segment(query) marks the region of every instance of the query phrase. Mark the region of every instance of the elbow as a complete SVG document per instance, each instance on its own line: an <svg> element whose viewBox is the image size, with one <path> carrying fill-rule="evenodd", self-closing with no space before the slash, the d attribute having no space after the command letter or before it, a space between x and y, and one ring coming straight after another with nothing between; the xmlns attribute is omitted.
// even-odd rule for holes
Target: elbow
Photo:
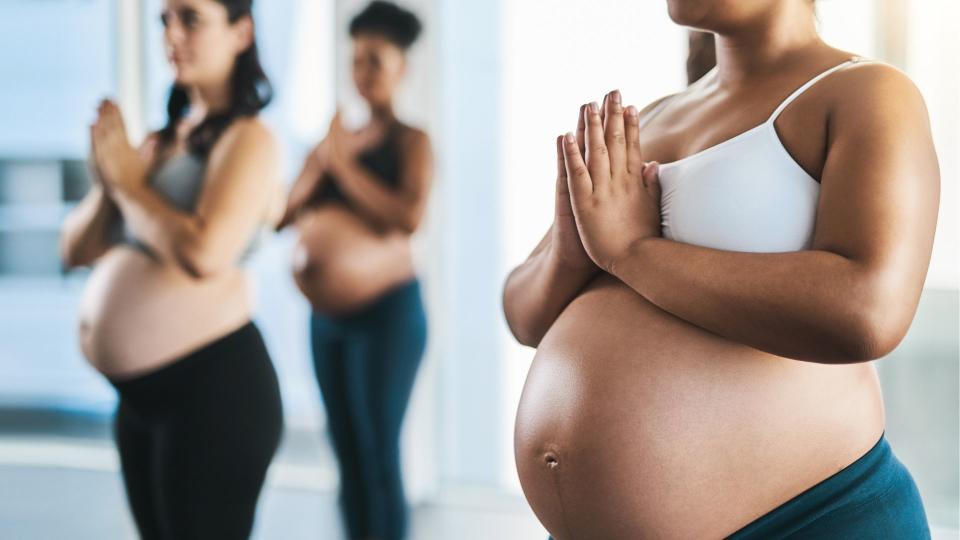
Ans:
<svg viewBox="0 0 960 540"><path fill-rule="evenodd" d="M415 233L419 227L422 219L422 213L418 211L407 211L401 213L395 221L396 227L404 233L409 235Z"/></svg>
<svg viewBox="0 0 960 540"><path fill-rule="evenodd" d="M904 284L896 279L896 275L886 272L875 272L862 280L863 286L853 288L854 295L846 299L847 305L854 308L845 310L846 320L835 326L844 330L839 339L843 363L858 363L881 359L894 351L903 339L909 329L919 301L919 295L911 292Z"/></svg>
<svg viewBox="0 0 960 540"><path fill-rule="evenodd" d="M59 250L60 258L64 269L71 270L79 267L88 266L93 263L93 259L83 253L78 244L75 240L66 234L61 236Z"/></svg>
<svg viewBox="0 0 960 540"><path fill-rule="evenodd" d="M522 345L536 349L546 332L537 330L526 320L517 313L510 298L510 285L509 278L502 296L503 311L508 328L516 341Z"/></svg>
<svg viewBox="0 0 960 540"><path fill-rule="evenodd" d="M64 268L68 270L75 268L82 265L75 249L62 237L59 250L61 262Z"/></svg>
<svg viewBox="0 0 960 540"><path fill-rule="evenodd" d="M527 325L519 324L515 317L511 317L507 312L506 317L507 325L511 333L518 343L525 346L533 348L537 348L543 337L543 333L535 332Z"/></svg>
<svg viewBox="0 0 960 540"><path fill-rule="evenodd" d="M841 341L841 355L844 363L856 363L872 361L885 357L895 350L905 336L908 326L900 321L901 318L892 314L893 309L884 310L879 308L864 310L854 317Z"/></svg>
<svg viewBox="0 0 960 540"><path fill-rule="evenodd" d="M206 244L201 235L192 235L176 242L174 251L176 256L177 262L184 272L194 279L205 279L213 277L225 271L227 267Z"/></svg>
<svg viewBox="0 0 960 540"><path fill-rule="evenodd" d="M209 257L202 253L198 253L192 250L185 250L178 251L178 257L180 265L185 272L192 278L198 280L211 278L223 272L224 270L223 266L218 264Z"/></svg>
<svg viewBox="0 0 960 540"><path fill-rule="evenodd" d="M529 329L524 330L524 329L515 328L511 326L510 329L516 340L522 345L533 348L537 348L539 345L543 337L543 333L537 333L529 331Z"/></svg>

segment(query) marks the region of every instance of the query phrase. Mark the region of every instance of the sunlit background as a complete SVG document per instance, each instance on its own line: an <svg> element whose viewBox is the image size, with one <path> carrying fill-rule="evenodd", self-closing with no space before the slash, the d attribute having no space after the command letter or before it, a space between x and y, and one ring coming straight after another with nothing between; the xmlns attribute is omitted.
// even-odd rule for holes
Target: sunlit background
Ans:
<svg viewBox="0 0 960 540"><path fill-rule="evenodd" d="M578 105L619 87L628 102L642 105L685 85L686 33L668 20L664 2L643 0L411 0L404 3L425 21L426 34L412 51L410 74L399 107L400 116L432 133L438 160L438 175L426 224L416 237L416 252L425 286L431 337L403 434L405 481L414 506L412 538L545 538L520 492L512 454L513 417L533 351L514 344L500 312L500 293L505 274L525 257L552 220L555 135L572 129ZM162 125L169 76L162 52L159 0L0 0L0 319L0 538L133 538L109 427L116 400L113 389L85 363L76 344L76 308L87 272L63 272L56 247L62 218L85 193L86 130L101 96L116 96L134 134ZM937 538L956 538L960 520L958 477L958 196L960 160L960 7L955 0L825 0L818 3L822 34L833 45L893 64L914 78L927 100L942 171L941 211L933 259L917 318L907 338L895 352L878 363L887 403L888 439L918 481ZM307 307L288 274L293 236L288 232L275 237L252 264L259 284L257 317L280 376L287 424L286 439L272 468L258 515L256 538L336 538L339 532L335 501L337 475L324 430L325 420L308 354ZM349 46L345 22L365 4L358 0L258 0L255 15L262 57L277 98L264 114L285 148L285 178L291 181L307 148L318 140L338 104L353 118L363 116L348 76Z"/></svg>

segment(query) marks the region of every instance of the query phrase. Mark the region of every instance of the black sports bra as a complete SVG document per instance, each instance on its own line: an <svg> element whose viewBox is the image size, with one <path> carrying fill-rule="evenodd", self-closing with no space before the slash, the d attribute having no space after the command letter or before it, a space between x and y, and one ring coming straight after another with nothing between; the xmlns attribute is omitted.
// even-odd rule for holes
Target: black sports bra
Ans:
<svg viewBox="0 0 960 540"><path fill-rule="evenodd" d="M400 142L401 126L396 123L389 127L382 140L376 145L362 152L358 157L359 163L370 172L387 187L395 189L399 186L400 163L401 159ZM336 179L329 173L324 173L324 178L320 188L309 198L308 205L313 206L333 202L349 206L350 202L340 189Z"/></svg>

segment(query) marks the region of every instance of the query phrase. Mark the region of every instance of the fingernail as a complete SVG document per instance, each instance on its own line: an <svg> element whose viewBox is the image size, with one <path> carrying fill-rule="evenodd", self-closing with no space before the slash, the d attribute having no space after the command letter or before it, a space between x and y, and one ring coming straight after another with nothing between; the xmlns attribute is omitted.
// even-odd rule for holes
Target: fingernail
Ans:
<svg viewBox="0 0 960 540"><path fill-rule="evenodd" d="M619 104L621 103L621 95L619 90L615 90L611 92L611 98L614 103Z"/></svg>
<svg viewBox="0 0 960 540"><path fill-rule="evenodd" d="M625 113L627 116L631 117L635 117L639 114L635 106L631 105L626 108Z"/></svg>
<svg viewBox="0 0 960 540"><path fill-rule="evenodd" d="M599 113L599 107L597 103L595 102L591 102L589 106L592 113Z"/></svg>
<svg viewBox="0 0 960 540"><path fill-rule="evenodd" d="M575 137L572 132L567 132L565 136L564 137L567 143L574 143L576 142Z"/></svg>

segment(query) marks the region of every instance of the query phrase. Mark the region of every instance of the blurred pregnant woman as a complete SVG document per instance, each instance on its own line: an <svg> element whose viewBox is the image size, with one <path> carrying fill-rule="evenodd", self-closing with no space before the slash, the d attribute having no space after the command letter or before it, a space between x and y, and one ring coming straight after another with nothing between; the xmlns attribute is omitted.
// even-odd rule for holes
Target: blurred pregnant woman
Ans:
<svg viewBox="0 0 960 540"><path fill-rule="evenodd" d="M623 106L619 91L580 109L578 133L559 137L555 220L543 240L505 284L506 317L518 340L538 349L525 384L515 427L515 457L524 493L541 522L557 540L668 538L929 538L926 519L916 486L885 440L883 403L874 364L901 342L915 314L932 249L939 198L939 173L924 102L912 82L896 69L830 47L818 37L811 0L667 0L674 22L716 34L718 66L693 85L642 110Z"/></svg>
<svg viewBox="0 0 960 540"><path fill-rule="evenodd" d="M251 283L243 264L261 233L272 227L283 207L278 171L278 147L257 114L270 101L269 86L258 59L250 0L165 0L161 16L166 54L175 76L167 107L168 123L136 150L129 141L119 107L107 100L101 104L91 132L91 169L94 182L87 196L67 218L62 235L62 256L69 267L93 265L80 306L80 344L87 359L118 389L120 400L116 415L115 432L128 499L142 539L240 539L249 537L260 490L282 430L281 406L275 372L257 327L251 321L252 304Z"/></svg>
<svg viewBox="0 0 960 540"><path fill-rule="evenodd" d="M407 512L402 483L399 441L401 425L426 342L426 320L410 250L410 237L417 229L426 205L432 172L431 144L425 132L402 123L394 113L394 98L406 68L406 52L421 31L417 16L388 2L373 2L352 20L349 31L353 39L353 81L372 112L370 122L355 132L346 130L337 114L326 137L311 151L292 190L281 226L295 222L300 236L294 254L294 280L312 306L311 335L314 364L340 469L342 507L349 538L386 540L402 538L407 530Z"/></svg>

